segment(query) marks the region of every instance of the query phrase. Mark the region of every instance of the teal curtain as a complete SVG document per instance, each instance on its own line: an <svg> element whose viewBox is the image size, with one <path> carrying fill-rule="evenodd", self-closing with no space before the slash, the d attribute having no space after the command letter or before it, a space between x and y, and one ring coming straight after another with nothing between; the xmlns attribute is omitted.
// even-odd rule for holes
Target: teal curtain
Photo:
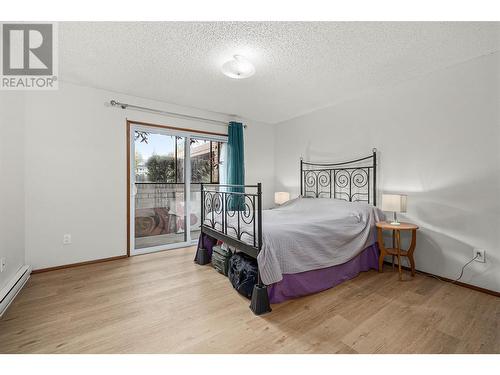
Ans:
<svg viewBox="0 0 500 375"><path fill-rule="evenodd" d="M244 153L243 123L234 122L230 122L228 130L227 159L227 184L234 185L245 185ZM244 197L238 194L230 195L228 203L228 210L244 210ZM228 192L244 192L244 187L230 187Z"/></svg>

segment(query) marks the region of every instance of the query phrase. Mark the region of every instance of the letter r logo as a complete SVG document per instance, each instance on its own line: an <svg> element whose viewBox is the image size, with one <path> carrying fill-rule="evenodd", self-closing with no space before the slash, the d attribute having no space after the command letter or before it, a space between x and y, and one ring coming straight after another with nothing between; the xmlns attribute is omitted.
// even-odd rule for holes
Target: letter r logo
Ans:
<svg viewBox="0 0 500 375"><path fill-rule="evenodd" d="M2 34L3 56L3 75L36 75L40 76L53 74L53 31L52 24L3 24Z"/></svg>

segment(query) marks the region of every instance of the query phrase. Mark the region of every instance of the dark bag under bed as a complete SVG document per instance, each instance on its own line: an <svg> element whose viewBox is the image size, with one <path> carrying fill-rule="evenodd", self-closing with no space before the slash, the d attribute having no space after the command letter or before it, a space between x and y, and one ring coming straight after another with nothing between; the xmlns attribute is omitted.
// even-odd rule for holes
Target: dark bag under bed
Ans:
<svg viewBox="0 0 500 375"><path fill-rule="evenodd" d="M257 282L258 274L258 270L257 261L253 258L243 253L236 253L230 258L229 263L228 277L233 287L241 294L250 299L251 298L254 286Z"/></svg>
<svg viewBox="0 0 500 375"><path fill-rule="evenodd" d="M231 250L222 248L221 246L214 246L212 253L212 260L211 258L212 266L219 272L226 276L228 275L229 263L232 254Z"/></svg>

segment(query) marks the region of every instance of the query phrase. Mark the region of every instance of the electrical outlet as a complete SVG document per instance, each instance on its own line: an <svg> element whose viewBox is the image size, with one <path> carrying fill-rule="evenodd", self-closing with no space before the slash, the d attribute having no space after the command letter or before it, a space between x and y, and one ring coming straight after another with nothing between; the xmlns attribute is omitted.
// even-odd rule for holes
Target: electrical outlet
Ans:
<svg viewBox="0 0 500 375"><path fill-rule="evenodd" d="M72 240L71 239L71 234L64 234L63 239L63 244L71 244Z"/></svg>
<svg viewBox="0 0 500 375"><path fill-rule="evenodd" d="M473 249L473 257L477 257L475 259L475 261L484 263L486 262L485 255L485 250L479 249Z"/></svg>
<svg viewBox="0 0 500 375"><path fill-rule="evenodd" d="M5 270L6 266L6 259L7 258L4 257L0 258L0 272L3 272Z"/></svg>

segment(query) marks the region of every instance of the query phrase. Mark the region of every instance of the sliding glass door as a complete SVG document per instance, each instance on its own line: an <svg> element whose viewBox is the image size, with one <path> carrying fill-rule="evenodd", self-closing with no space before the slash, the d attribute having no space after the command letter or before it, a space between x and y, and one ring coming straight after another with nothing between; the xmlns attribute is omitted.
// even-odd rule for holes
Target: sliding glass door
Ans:
<svg viewBox="0 0 500 375"><path fill-rule="evenodd" d="M198 238L200 233L200 228L201 220L199 220L201 213L201 183L206 183L219 184L223 157L224 142L191 137L190 142L189 155L191 171L190 183L191 221L191 226L190 230L191 238Z"/></svg>
<svg viewBox="0 0 500 375"><path fill-rule="evenodd" d="M166 128L132 124L129 129L130 133L130 216L129 220L130 244L130 254L134 255L180 247L188 246L196 242L199 236L201 219L200 215L201 183L219 183L225 138L224 136L203 135Z"/></svg>

